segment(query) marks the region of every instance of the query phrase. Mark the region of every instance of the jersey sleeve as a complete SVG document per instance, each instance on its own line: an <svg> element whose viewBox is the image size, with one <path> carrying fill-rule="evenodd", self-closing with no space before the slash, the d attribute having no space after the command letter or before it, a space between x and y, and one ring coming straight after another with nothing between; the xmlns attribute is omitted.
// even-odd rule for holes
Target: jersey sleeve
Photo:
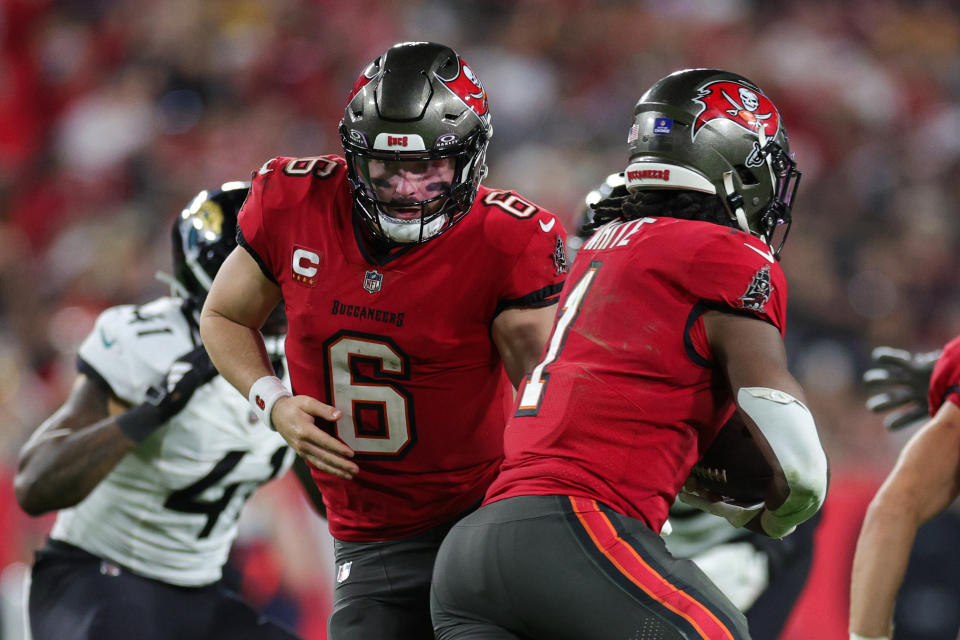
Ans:
<svg viewBox="0 0 960 640"><path fill-rule="evenodd" d="M267 232L266 215L264 203L267 197L267 191L276 172L282 167L288 159L278 157L270 160L253 174L250 191L238 215L237 241L253 257L266 277L274 283L278 281L276 276L278 263L275 248L271 246L270 237Z"/></svg>
<svg viewBox="0 0 960 640"><path fill-rule="evenodd" d="M77 356L79 371L107 388L120 399L130 404L138 404L144 400L149 387L162 381L174 360L188 350L189 339L185 348L182 323L170 314L157 315L141 314L140 308L132 305L109 308L101 314L96 321L93 330L80 345Z"/></svg>
<svg viewBox="0 0 960 640"><path fill-rule="evenodd" d="M928 394L929 411L931 416L937 413L944 403L948 401L960 407L960 337L953 340L946 345L932 372Z"/></svg>
<svg viewBox="0 0 960 640"><path fill-rule="evenodd" d="M516 307L541 307L556 304L565 279L568 267L566 255L566 245L567 233L559 219L553 213L540 209L533 218L522 222L530 233L528 241L519 251L513 266L509 271L503 285L498 306L498 310Z"/></svg>
<svg viewBox="0 0 960 640"><path fill-rule="evenodd" d="M316 213L317 197L327 203L335 193L331 185L341 185L343 181L327 179L335 175L341 176L344 160L337 156L325 155L302 158L277 157L268 161L253 174L249 193L238 215L237 241L255 260L266 277L277 285L290 273L291 243L298 235L298 226L307 223Z"/></svg>
<svg viewBox="0 0 960 640"><path fill-rule="evenodd" d="M752 236L736 231L716 234L692 254L683 285L699 297L706 307L751 315L768 322L776 327L783 336L785 329L787 293L786 280L781 267L768 246Z"/></svg>

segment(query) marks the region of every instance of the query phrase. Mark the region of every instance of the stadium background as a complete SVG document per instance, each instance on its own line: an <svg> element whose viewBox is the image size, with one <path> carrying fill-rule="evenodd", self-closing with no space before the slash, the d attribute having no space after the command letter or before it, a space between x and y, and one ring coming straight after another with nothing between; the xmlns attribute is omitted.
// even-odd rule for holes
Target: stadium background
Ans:
<svg viewBox="0 0 960 640"><path fill-rule="evenodd" d="M74 350L101 310L114 304L145 301L167 292L153 272L169 269L169 224L198 189L246 177L270 157L340 153L336 127L349 90L363 65L397 40L435 40L452 46L473 66L488 92L495 131L489 153L489 186L516 188L556 213L573 229L586 192L625 163L625 138L633 105L644 88L673 69L696 66L728 68L755 80L781 109L803 177L783 264L790 283L788 342L791 367L806 389L832 464L832 484L818 541L814 576L784 638L845 638L849 566L863 509L909 432L890 434L864 408L859 378L873 346L884 343L916 350L934 349L960 332L960 296L954 281L960 269L960 11L956 2L914 0L782 1L736 0L618 1L264 0L2 0L0 8L0 550L3 638L19 638L14 611L22 572L52 521L27 519L13 502L11 483L17 450L32 429L63 400L74 374ZM333 572L326 529L309 512L288 478L267 488L249 506L235 560L246 595L297 626L311 640L323 638ZM950 512L924 528L903 602L909 638L954 638L957 626L956 593L958 518Z"/></svg>

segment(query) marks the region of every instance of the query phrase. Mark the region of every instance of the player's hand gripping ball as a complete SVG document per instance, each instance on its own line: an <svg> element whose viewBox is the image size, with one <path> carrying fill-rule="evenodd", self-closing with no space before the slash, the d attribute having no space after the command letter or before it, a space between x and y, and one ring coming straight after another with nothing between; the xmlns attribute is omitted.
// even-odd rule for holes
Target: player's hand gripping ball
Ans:
<svg viewBox="0 0 960 640"><path fill-rule="evenodd" d="M720 430L714 441L693 468L683 490L714 501L722 500L741 506L750 506L765 502L774 476L773 470L738 413L735 413Z"/></svg>

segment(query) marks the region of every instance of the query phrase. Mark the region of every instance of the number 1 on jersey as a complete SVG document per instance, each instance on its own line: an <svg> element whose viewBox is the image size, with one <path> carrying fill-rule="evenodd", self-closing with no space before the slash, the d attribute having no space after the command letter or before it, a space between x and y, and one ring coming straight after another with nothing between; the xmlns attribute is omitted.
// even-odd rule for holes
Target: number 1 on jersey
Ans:
<svg viewBox="0 0 960 640"><path fill-rule="evenodd" d="M527 379L521 395L516 416L527 416L536 415L543 400L550 374L544 372L545 368L555 361L563 347L570 327L578 315L581 307L595 276L601 265L601 261L593 261L565 299L549 342L549 346L545 357L533 370Z"/></svg>

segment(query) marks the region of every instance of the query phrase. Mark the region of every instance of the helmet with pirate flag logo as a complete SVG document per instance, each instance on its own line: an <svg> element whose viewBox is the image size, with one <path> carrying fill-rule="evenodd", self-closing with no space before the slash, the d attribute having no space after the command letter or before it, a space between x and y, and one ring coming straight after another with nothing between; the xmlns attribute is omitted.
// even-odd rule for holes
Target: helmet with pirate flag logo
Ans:
<svg viewBox="0 0 960 640"><path fill-rule="evenodd" d="M632 191L656 189L691 190L719 196L733 225L762 239L779 255L791 223L791 210L800 176L789 150L788 137L778 110L766 95L751 81L734 73L713 69L688 69L675 72L656 82L638 101L629 133L630 163L625 172L627 188Z"/></svg>
<svg viewBox="0 0 960 640"><path fill-rule="evenodd" d="M492 131L486 93L470 66L451 48L430 42L411 42L394 45L366 67L354 85L339 128L357 215L362 219L376 239L388 245L424 242L445 232L468 213L473 204L479 184L486 173L485 154Z"/></svg>

